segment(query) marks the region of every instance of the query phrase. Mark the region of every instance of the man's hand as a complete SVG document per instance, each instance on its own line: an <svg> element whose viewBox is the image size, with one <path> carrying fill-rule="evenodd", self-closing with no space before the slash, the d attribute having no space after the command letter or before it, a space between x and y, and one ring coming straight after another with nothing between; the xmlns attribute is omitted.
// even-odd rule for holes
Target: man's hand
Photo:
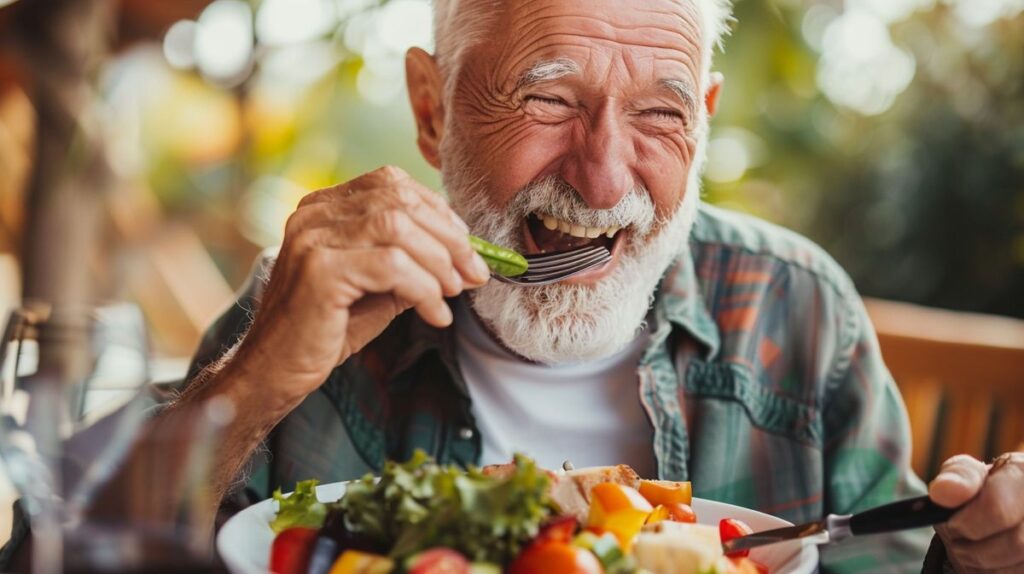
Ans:
<svg viewBox="0 0 1024 574"><path fill-rule="evenodd" d="M956 456L945 462L939 475L929 486L930 497L938 504L948 507L964 506L948 523L935 527L946 547L949 558L959 574L976 573L1024 573L1024 453L1006 453L989 466L967 455Z"/></svg>
<svg viewBox="0 0 1024 574"><path fill-rule="evenodd" d="M186 440L211 398L224 396L234 407L234 417L220 435L210 481L212 488L209 529L215 509L256 447L279 421L325 381L331 370L380 334L397 315L413 307L428 324L443 328L452 322L452 314L443 298L486 283L490 273L485 263L470 247L467 228L439 195L421 185L397 168L385 167L341 185L308 194L288 221L283 242L252 326L232 357L194 382L145 427L131 454L102 493L104 517L151 523L174 523L184 505L181 469L189 465L191 443ZM156 497L126 497L123 492L150 493L154 472L170 485Z"/></svg>
<svg viewBox="0 0 1024 574"><path fill-rule="evenodd" d="M325 380L331 370L376 337L399 314L413 307L428 324L443 328L451 323L452 314L444 298L485 283L489 277L488 267L469 245L467 228L440 195L420 184L398 168L384 167L341 185L315 192L305 197L287 223L284 240L254 322L229 367L243 378L257 378L261 393L270 407L292 408Z"/></svg>

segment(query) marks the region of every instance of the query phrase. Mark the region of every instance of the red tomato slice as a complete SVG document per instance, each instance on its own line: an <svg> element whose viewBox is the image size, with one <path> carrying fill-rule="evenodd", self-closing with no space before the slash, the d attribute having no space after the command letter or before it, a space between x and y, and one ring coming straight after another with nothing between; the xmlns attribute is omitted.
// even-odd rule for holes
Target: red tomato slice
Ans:
<svg viewBox="0 0 1024 574"><path fill-rule="evenodd" d="M276 574L305 574L313 547L317 538L318 530L313 528L303 527L295 527L284 530L276 536L272 544L270 560L270 570Z"/></svg>
<svg viewBox="0 0 1024 574"><path fill-rule="evenodd" d="M588 550L564 543L546 541L533 544L524 550L511 565L508 570L508 574L603 574L603 568L594 554Z"/></svg>
<svg viewBox="0 0 1024 574"><path fill-rule="evenodd" d="M694 511L690 505L682 503L672 503L664 505L669 512L669 516L668 520L676 522L691 523L697 523L697 517Z"/></svg>
<svg viewBox="0 0 1024 574"><path fill-rule="evenodd" d="M560 516L550 521L542 526L538 534L534 540L536 542L546 541L567 543L571 542L574 535L577 529L578 523L575 517L569 516Z"/></svg>
<svg viewBox="0 0 1024 574"><path fill-rule="evenodd" d="M409 574L470 574L470 563L460 552L447 548L434 548L422 552L413 557L412 563L408 570Z"/></svg>
<svg viewBox="0 0 1024 574"><path fill-rule="evenodd" d="M745 523L737 519L728 518L721 520L719 526L720 538L723 543L733 539L753 533L753 530ZM749 556L749 550L744 550L726 554L727 556L734 557L744 557Z"/></svg>

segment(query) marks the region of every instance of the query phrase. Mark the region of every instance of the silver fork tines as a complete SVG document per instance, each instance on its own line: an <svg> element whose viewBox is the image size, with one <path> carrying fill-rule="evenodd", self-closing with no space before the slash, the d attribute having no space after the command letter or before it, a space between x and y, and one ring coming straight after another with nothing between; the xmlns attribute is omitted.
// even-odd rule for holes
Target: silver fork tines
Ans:
<svg viewBox="0 0 1024 574"><path fill-rule="evenodd" d="M536 286L548 284L560 281L608 263L612 258L609 250L600 246L585 246L571 250L546 254L530 255L525 256L528 263L528 270L519 276L509 277L494 275L497 280L512 284L530 286Z"/></svg>

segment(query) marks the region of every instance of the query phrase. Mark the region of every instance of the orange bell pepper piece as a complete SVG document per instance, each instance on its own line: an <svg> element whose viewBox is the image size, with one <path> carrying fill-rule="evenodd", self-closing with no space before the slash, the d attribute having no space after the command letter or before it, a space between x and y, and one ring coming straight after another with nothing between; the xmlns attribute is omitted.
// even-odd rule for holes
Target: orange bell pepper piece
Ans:
<svg viewBox="0 0 1024 574"><path fill-rule="evenodd" d="M690 505L692 504L692 487L690 482L678 482L654 480L641 480L639 491L642 496L654 506L680 503Z"/></svg>

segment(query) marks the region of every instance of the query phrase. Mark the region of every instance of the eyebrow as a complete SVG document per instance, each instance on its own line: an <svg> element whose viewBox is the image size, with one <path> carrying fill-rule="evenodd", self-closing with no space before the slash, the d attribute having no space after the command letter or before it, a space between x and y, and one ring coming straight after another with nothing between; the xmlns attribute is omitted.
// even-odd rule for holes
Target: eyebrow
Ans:
<svg viewBox="0 0 1024 574"><path fill-rule="evenodd" d="M681 99L686 106L690 114L695 116L697 112L697 97L691 83L685 80L673 79L661 79L660 84Z"/></svg>
<svg viewBox="0 0 1024 574"><path fill-rule="evenodd" d="M575 62L566 58L559 58L557 59L540 61L534 64L522 73L516 84L516 90L518 90L541 82L545 82L580 73L580 66Z"/></svg>
<svg viewBox="0 0 1024 574"><path fill-rule="evenodd" d="M521 74L515 88L517 90L539 83L558 79L566 76L579 74L581 70L579 65L572 60L565 58L539 61L531 66ZM660 85L678 97L683 103L691 115L696 115L698 99L692 85L689 81L672 78L666 78L659 81Z"/></svg>

